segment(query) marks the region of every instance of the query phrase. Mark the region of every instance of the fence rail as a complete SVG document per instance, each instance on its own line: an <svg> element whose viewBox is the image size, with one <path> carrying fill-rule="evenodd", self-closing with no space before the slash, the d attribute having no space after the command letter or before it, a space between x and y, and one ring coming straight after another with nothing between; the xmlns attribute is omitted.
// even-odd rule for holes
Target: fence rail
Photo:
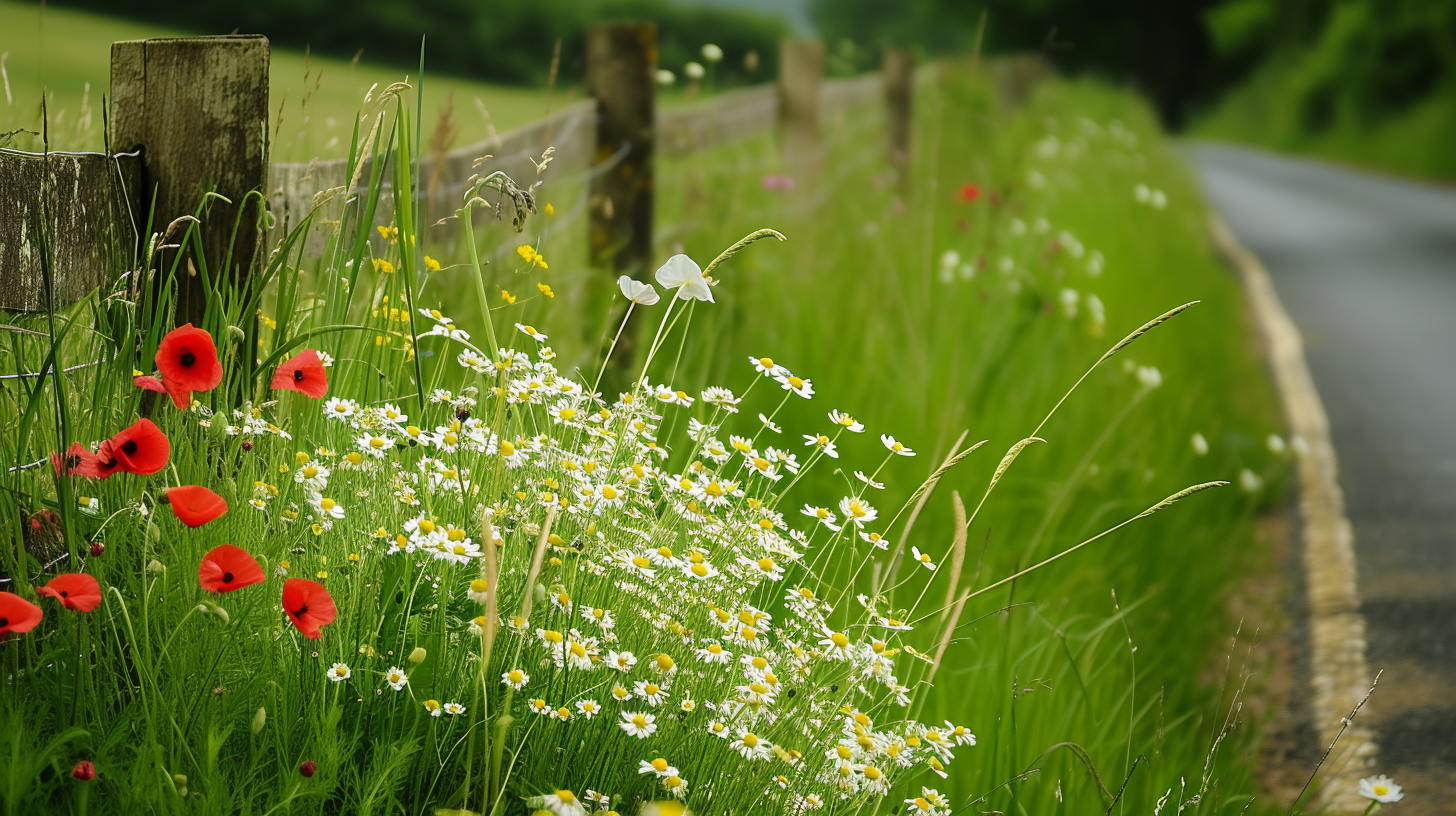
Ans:
<svg viewBox="0 0 1456 816"><path fill-rule="evenodd" d="M141 244L149 217L154 231L191 212L207 192L222 194L198 236L210 262L233 233L232 214L247 209L250 198L266 200L274 230L293 226L317 208L320 214L309 244L318 246L358 186L381 156L368 157L352 179L345 159L267 163L267 43L262 37L235 36L127 42L113 45L111 120L125 124L139 150L116 154L0 152L0 309L36 311L78 301L120 270L111 267ZM607 24L589 36L588 83L595 95L521 128L419 160L420 196L428 224L456 212L472 176L499 170L520 181L587 177L591 184L588 233L594 264L633 271L651 251L652 157L682 157L782 128L786 162L795 149L814 156L821 124L876 103L888 106L891 163L904 164L914 83L931 75L928 69L908 70L909 54L888 52L885 72L822 82L823 46L816 42L785 42L785 74L776 83L731 90L700 102L656 110L651 81L655 66L655 32L650 25ZM1045 70L1023 66L996 74L1008 94L1019 94ZM233 268L207 272L222 281L249 273L261 252L235 255ZM548 146L555 149L549 168L538 173L536 162ZM200 305L184 298L179 306L188 318ZM46 256L55 271L47 288ZM625 265L620 255L624 246L633 259Z"/></svg>

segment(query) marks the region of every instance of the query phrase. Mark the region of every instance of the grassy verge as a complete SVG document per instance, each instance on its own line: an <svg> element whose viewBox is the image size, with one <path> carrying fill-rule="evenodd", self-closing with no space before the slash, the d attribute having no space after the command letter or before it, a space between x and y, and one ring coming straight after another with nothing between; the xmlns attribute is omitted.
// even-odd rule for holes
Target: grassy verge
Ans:
<svg viewBox="0 0 1456 816"><path fill-rule="evenodd" d="M623 513L608 505L600 474L689 473L694 449L605 444L657 429L666 441L722 419L704 398L659 420L620 400L594 434L598 406L523 354L500 369L453 346L455 329L414 308L439 303L487 349L482 297L501 345L536 347L513 322L550 333L557 368L589 383L613 322L597 318L612 286L582 264L581 180L540 191L557 213L533 220L525 237L481 229L489 265L479 280L457 263L416 287L410 277L437 248L412 241L407 178L396 171L396 233L377 233L358 211L342 222L345 239L320 263L274 254L275 283L256 303L218 302L206 323L221 345L227 380L186 411L152 411L174 442L169 470L96 482L7 470L22 505L0 511L9 529L54 532L43 510L59 511L63 538L14 535L0 562L8 575L44 581L40 552L83 564L106 587L103 607L76 614L48 605L44 625L5 644L4 749L7 812L84 810L88 790L63 775L77 758L96 759L98 808L160 812L414 812L478 804L484 790L520 813L521 798L564 786L626 795L625 813L663 788L636 768L659 750L682 768L695 813L777 811L805 793L828 796L827 813L885 813L923 785L941 788L960 811L1103 814L1115 793L1131 812L1149 812L1166 792L1169 812L1240 813L1249 799L1252 733L1235 716L1240 675L1207 670L1235 627L1225 610L1230 588L1253 562L1252 514L1277 483L1283 462L1264 442L1278 415L1243 326L1239 287L1208 250L1196 189L1137 100L1096 86L1047 84L1024 110L1002 111L983 80L956 69L920 94L909 198L898 197L872 111L829 123L819 169L782 165L773 139L756 139L658 166L660 252L706 260L752 229L777 227L790 243L755 246L714 271L716 304L681 305L647 376L694 396L720 382L746 396L730 430L815 463L786 486L758 482L732 454L723 472L752 490L725 526L699 524L678 494L646 492ZM100 438L133 420L142 397L128 379L149 360L164 329L120 289L98 303L8 334L17 370L41 370L51 330L68 332L66 359L104 361L63 378L66 394L13 381L4 407L23 429L4 451L6 462L28 463L68 441ZM439 518L439 547L502 534L499 603L552 633L595 624L571 604L616 608L620 641L645 659L631 679L663 680L701 708L663 714L658 742L619 734L617 704L593 721L566 706L615 693L590 660L555 670L547 637L503 635L496 653L480 649L474 563L386 550L421 533L420 513ZM790 691L735 690L739 668L704 669L686 656L718 631L669 551L653 585L622 563L637 531L681 556L703 543L727 576L704 590L773 614L771 644L752 645L730 615L722 637L737 651L766 650ZM269 367L307 342L333 356L329 391L405 411L431 433L424 448L404 429L336 422L299 395L267 392ZM268 583L215 603L196 580L199 553L220 542L241 542L266 563ZM910 706L827 655L838 646L785 589L812 584L836 604L827 621L863 640L856 668L894 671ZM336 599L339 617L321 640L304 640L275 603L283 577L317 578ZM1128 520L1183 487L1222 478L1244 484L1201 494L950 611L947 604ZM155 498L162 485L212 484L234 508L202 529L184 529ZM854 794L841 800L818 738L845 726L841 702L878 724L850 746ZM942 479L913 526L893 513L965 432L987 444ZM728 711L804 757L733 748L710 735L707 718ZM904 718L964 725L979 736L938 779L928 736ZM1057 414L1042 420L1111 345L1149 319L1192 300L1203 301L1092 372ZM864 530L825 532L799 506L845 507L851 497L881 512ZM766 354L813 382L814 400L789 399L749 366ZM774 571L754 546L767 523L807 532L784 539L785 585L743 570ZM996 482L1001 454L1035 431L1042 437ZM474 489L499 507L498 528L478 528ZM518 696L494 680L514 667L537 678ZM776 698L765 718L738 706L749 692ZM890 768L891 796L880 799L866 767ZM952 492L973 515L960 546ZM916 459L886 453L882 432L918 451ZM833 436L842 459L820 454L811 431ZM429 705L462 700L467 712L435 719ZM516 440L523 460L507 465L499 440ZM914 634L883 626L879 617L920 623ZM538 378L562 404L532 402ZM852 412L867 428L829 418L831 408ZM537 245L547 267L513 250Z"/></svg>
<svg viewBox="0 0 1456 816"><path fill-rule="evenodd" d="M1112 791L1130 774L1126 804L1144 812L1170 788L1184 801L1202 790L1206 812L1238 812L1252 791L1248 730L1220 740L1235 691L1205 669L1237 627L1224 610L1230 588L1255 562L1252 514L1283 468L1265 439L1278 425L1277 408L1246 331L1240 286L1209 250L1198 188L1164 144L1149 112L1134 98L1093 85L1048 84L1023 111L1001 111L979 83L953 82L920 95L913 194L903 208L880 159L881 132L858 123L831 123L820 208L806 214L794 194L764 190L763 177L802 172L780 166L772 145L742 146L668 166L663 189L664 251L677 244L696 256L749 227L779 225L792 241L784 251L756 253L726 271L722 307L693 324L682 357L712 356L723 374L764 353L813 377L824 404L795 410L791 421L813 421L823 407L851 407L870 432L843 447L868 450L887 431L921 452L915 468L927 474L963 431L988 445L942 483L906 541L941 558L953 541L951 489L974 509L1002 453L1033 430L1066 390L1108 346L1146 320L1189 300L1202 302L1094 373L1025 452L970 529L964 588L981 587L1070 546L1189 483L1224 478L1233 485L969 603L940 677L951 693L932 696L929 709L983 732L984 746L950 782L958 795L981 794L1035 766L1042 772L997 792L982 806L1012 812L1100 812L1102 797L1079 756L1057 744L1079 743ZM808 480L806 502L823 500L856 479L846 470ZM912 578L895 596L897 604L914 601L922 582ZM908 482L885 492L888 507L907 495ZM976 202L958 200L965 183L978 185ZM1196 432L1210 445L1201 457L1190 442ZM1156 367L1164 384L1149 389L1151 374L1142 367Z"/></svg>

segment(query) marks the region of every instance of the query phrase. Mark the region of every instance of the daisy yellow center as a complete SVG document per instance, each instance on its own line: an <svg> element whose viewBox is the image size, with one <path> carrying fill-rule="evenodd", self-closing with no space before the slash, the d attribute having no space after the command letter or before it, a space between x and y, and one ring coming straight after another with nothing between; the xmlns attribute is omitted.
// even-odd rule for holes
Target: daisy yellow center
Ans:
<svg viewBox="0 0 1456 816"><path fill-rule="evenodd" d="M666 760L662 758L654 759L651 764L654 769L659 772L665 771L669 766Z"/></svg>
<svg viewBox="0 0 1456 816"><path fill-rule="evenodd" d="M804 381L796 376L788 376L788 382L793 388L798 389L802 388L804 384Z"/></svg>
<svg viewBox="0 0 1456 816"><path fill-rule="evenodd" d="M673 558L673 551L668 547L665 546L658 549L657 552L661 557L666 558Z"/></svg>
<svg viewBox="0 0 1456 816"><path fill-rule="evenodd" d="M383 448L385 443L383 439L376 437L369 439L369 443L372 448L379 449Z"/></svg>
<svg viewBox="0 0 1456 816"><path fill-rule="evenodd" d="M509 674L509 680L513 683L521 683L524 679L524 674L519 670L512 670Z"/></svg>
<svg viewBox="0 0 1456 816"><path fill-rule="evenodd" d="M633 564L638 567L644 569L648 568L650 565L650 561L646 558L642 556L635 556L632 560Z"/></svg>
<svg viewBox="0 0 1456 816"><path fill-rule="evenodd" d="M761 671L767 667L767 662L763 657L755 656L752 660L752 665Z"/></svg>
<svg viewBox="0 0 1456 816"><path fill-rule="evenodd" d="M767 357L763 357L758 361L762 367L766 369L770 369L774 368L774 363L772 359Z"/></svg>
<svg viewBox="0 0 1456 816"><path fill-rule="evenodd" d="M1386 786L1382 785L1374 785L1372 791L1378 796L1383 796L1387 794L1389 790Z"/></svg>
<svg viewBox="0 0 1456 816"><path fill-rule="evenodd" d="M831 634L830 639L833 644L839 648L843 648L847 646L850 640L842 633L835 632Z"/></svg>
<svg viewBox="0 0 1456 816"><path fill-rule="evenodd" d="M708 573L708 569L702 563L692 564L691 570L694 575L700 578L706 577Z"/></svg>
<svg viewBox="0 0 1456 816"><path fill-rule="evenodd" d="M570 790L557 790L556 793L557 798L564 804L576 804L576 797Z"/></svg>
<svg viewBox="0 0 1456 816"><path fill-rule="evenodd" d="M758 746L759 740L756 735L750 732L745 734L742 739L743 744L748 747L753 748Z"/></svg>
<svg viewBox="0 0 1456 816"><path fill-rule="evenodd" d="M604 499L611 500L617 498L618 492L616 489L610 486L604 486L602 489L602 495Z"/></svg>
<svg viewBox="0 0 1456 816"><path fill-rule="evenodd" d="M568 408L564 408L559 411L560 418L568 421L573 419L577 413L575 409Z"/></svg>
<svg viewBox="0 0 1456 816"><path fill-rule="evenodd" d="M453 528L449 528L447 534L447 536L450 541L455 542L463 541L466 535L464 530Z"/></svg>
<svg viewBox="0 0 1456 816"><path fill-rule="evenodd" d="M757 562L759 568L765 572L769 572L773 570L775 563L770 557L764 557Z"/></svg>
<svg viewBox="0 0 1456 816"><path fill-rule="evenodd" d="M488 583L483 579L476 579L471 581L470 588L472 592L482 593L488 590Z"/></svg>
<svg viewBox="0 0 1456 816"><path fill-rule="evenodd" d="M844 745L839 745L835 750L840 759L849 759L852 755L851 749Z"/></svg>
<svg viewBox="0 0 1456 816"><path fill-rule="evenodd" d="M500 449L501 455L509 457L509 456L513 455L515 449L512 443L503 441L500 444Z"/></svg>
<svg viewBox="0 0 1456 816"><path fill-rule="evenodd" d="M655 696L660 692L660 688L656 684L649 683L644 686L643 692L649 696Z"/></svg>
<svg viewBox="0 0 1456 816"><path fill-rule="evenodd" d="M337 505L332 499L324 498L320 502L321 509L327 510L331 510Z"/></svg>
<svg viewBox="0 0 1456 816"><path fill-rule="evenodd" d="M309 466L304 469L303 474L306 478L312 479L318 475L318 471L316 467L312 466Z"/></svg>
<svg viewBox="0 0 1456 816"><path fill-rule="evenodd" d="M674 662L671 657L665 654L657 656L656 662L659 669L663 671L667 671L672 669L674 665Z"/></svg>
<svg viewBox="0 0 1456 816"><path fill-rule="evenodd" d="M636 727L641 728L645 727L647 723L644 716L640 714L633 715L632 722Z"/></svg>
<svg viewBox="0 0 1456 816"><path fill-rule="evenodd" d="M348 669L343 667L338 667L334 669L334 673L338 676L343 677L348 673Z"/></svg>
<svg viewBox="0 0 1456 816"><path fill-rule="evenodd" d="M750 690L757 694L765 694L769 692L769 688L761 683L754 683L749 686Z"/></svg>
<svg viewBox="0 0 1456 816"><path fill-rule="evenodd" d="M676 775L667 777L664 781L665 786L670 789L675 789L679 787L683 784L683 780Z"/></svg>
<svg viewBox="0 0 1456 816"><path fill-rule="evenodd" d="M864 770L864 774L866 778L873 781L880 779L882 775L881 771L874 766L870 765L867 765Z"/></svg>
<svg viewBox="0 0 1456 816"><path fill-rule="evenodd" d="M546 630L543 634L543 639L552 643L558 643L562 642L563 638L562 634L560 632L553 630Z"/></svg>

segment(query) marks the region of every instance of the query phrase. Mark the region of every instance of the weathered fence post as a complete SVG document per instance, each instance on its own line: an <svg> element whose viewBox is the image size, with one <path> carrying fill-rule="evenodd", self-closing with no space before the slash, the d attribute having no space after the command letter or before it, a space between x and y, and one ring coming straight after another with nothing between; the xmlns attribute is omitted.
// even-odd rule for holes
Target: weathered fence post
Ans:
<svg viewBox="0 0 1456 816"><path fill-rule="evenodd" d="M909 160L911 143L914 85L914 55L909 49L887 49L883 54L882 71L885 87L886 115L886 125L890 163L896 174L901 195L909 194Z"/></svg>
<svg viewBox="0 0 1456 816"><path fill-rule="evenodd" d="M614 273L643 278L652 254L654 132L657 49L655 24L605 23L593 25L587 33L587 87L598 103L596 165L622 154L614 166L592 176L589 193L589 239L591 263Z"/></svg>
<svg viewBox="0 0 1456 816"><path fill-rule="evenodd" d="M817 179L819 170L821 90L824 65L824 46L822 41L785 40L781 42L779 86L783 160L789 173L810 185Z"/></svg>
<svg viewBox="0 0 1456 816"><path fill-rule="evenodd" d="M207 193L217 194L206 207L198 244L214 283L234 284L258 262L263 236L258 226L263 212L268 160L268 110L269 44L265 36L247 35L116 42L112 48L111 99L111 140L120 150L143 149L143 163L140 220L144 225L150 209L154 231L162 231L177 218L194 213ZM178 282L177 321L200 322L206 299L202 284L185 264ZM164 270L172 259L164 255Z"/></svg>

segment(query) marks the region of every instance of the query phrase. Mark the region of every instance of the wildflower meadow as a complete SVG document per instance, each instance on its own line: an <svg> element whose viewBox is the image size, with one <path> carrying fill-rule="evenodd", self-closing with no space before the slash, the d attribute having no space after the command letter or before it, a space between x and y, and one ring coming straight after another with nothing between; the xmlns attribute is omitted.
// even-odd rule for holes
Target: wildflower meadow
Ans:
<svg viewBox="0 0 1456 816"><path fill-rule="evenodd" d="M1259 684L1231 603L1247 576L1267 572L1254 529L1299 443L1279 437L1277 409L1243 325L1238 284L1209 253L1195 189L1140 101L1096 84L1049 81L1019 105L1001 100L985 73L955 62L918 88L915 153L903 189L883 159L884 119L866 115L829 123L817 178L783 161L771 136L660 162L657 258L640 276L605 277L565 235L583 184L482 173L436 225L416 209L419 103L409 82L372 93L348 150L351 178L379 158L334 223L318 211L271 233L261 269L233 286L211 286L194 321L178 320L177 281L212 262L197 250L198 219L152 225L142 250L92 296L61 311L15 316L2 328L6 543L0 546L0 813L395 814L677 814L1257 813L1258 716L1244 706Z"/></svg>

